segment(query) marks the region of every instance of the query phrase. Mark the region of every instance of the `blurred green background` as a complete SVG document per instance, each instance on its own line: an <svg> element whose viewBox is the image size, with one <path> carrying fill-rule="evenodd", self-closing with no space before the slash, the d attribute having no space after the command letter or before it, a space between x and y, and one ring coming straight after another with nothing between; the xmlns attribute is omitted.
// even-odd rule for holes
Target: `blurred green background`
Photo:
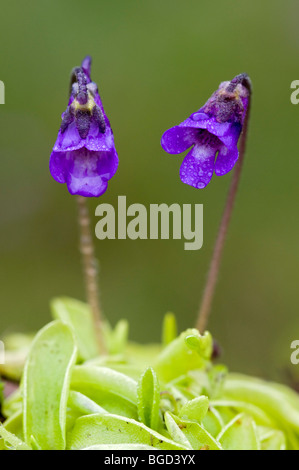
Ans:
<svg viewBox="0 0 299 470"><path fill-rule="evenodd" d="M298 173L299 169L298 138L299 107L290 103L290 83L299 77L298 1L294 0L225 0L140 0L31 0L24 2L12 0L1 2L1 59L0 78L6 85L6 104L0 106L1 151L1 213L0 222L1 244L1 307L0 332L36 330L50 319L49 301L53 296L66 295L84 299L84 288L81 275L75 202L64 185L57 184L49 174L48 161L66 104L70 71L87 53L93 56L92 79L98 83L101 96L113 129L120 160L119 170L110 183L108 192L98 200L90 200L91 213L100 202L116 204L118 195L126 195L128 203L199 203L204 203L204 247L199 251L183 251L183 241L147 240L96 241L96 250L101 266L100 277L102 304L112 324L122 317L129 318L131 339L143 342L159 341L162 318L166 310L176 312L180 329L193 327L217 230L231 176L215 177L205 190L196 190L180 182L179 169L183 157L167 155L159 145L162 133L201 107L221 81L227 80L244 71L250 75L254 88L252 115L245 167L227 243L209 328L224 348L223 359L231 369L286 380L286 368L296 375L297 367L290 364L290 342L299 337L298 288L299 260Z"/></svg>

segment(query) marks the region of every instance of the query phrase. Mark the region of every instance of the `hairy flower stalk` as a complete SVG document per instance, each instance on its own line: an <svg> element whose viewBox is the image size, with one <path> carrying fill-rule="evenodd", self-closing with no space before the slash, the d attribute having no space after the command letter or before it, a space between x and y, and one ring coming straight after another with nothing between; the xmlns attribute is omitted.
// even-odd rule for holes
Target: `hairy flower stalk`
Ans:
<svg viewBox="0 0 299 470"><path fill-rule="evenodd" d="M80 232L79 245L82 258L82 262L85 282L87 301L90 307L94 325L95 333L100 353L106 352L102 331L102 316L99 296L98 279L98 273L97 262L95 255L93 240L91 230L91 226L89 212L86 198L82 196L76 196L78 207L78 220Z"/></svg>
<svg viewBox="0 0 299 470"><path fill-rule="evenodd" d="M250 80L246 73L238 76L231 82L227 88L227 92L234 92L236 86L240 84L248 89L248 103L241 136L239 148L239 156L232 178L224 210L214 248L209 270L203 295L201 302L196 327L202 333L206 328L211 310L213 298L215 290L219 271L226 237L239 185L244 159L246 148L247 135L250 112L251 98L252 89Z"/></svg>
<svg viewBox="0 0 299 470"><path fill-rule="evenodd" d="M108 182L115 174L118 166L118 156L114 144L113 132L104 110L97 86L90 78L91 59L88 55L82 62L81 67L75 67L72 72L70 87L70 99L66 110L62 115L62 120L57 139L50 157L50 171L54 179L59 183L66 184L69 192L77 197L79 211L80 247L83 263L87 297L93 315L94 325L100 351L104 352L104 343L102 335L102 324L98 290L97 273L89 214L86 198L91 197L99 197L107 190Z"/></svg>

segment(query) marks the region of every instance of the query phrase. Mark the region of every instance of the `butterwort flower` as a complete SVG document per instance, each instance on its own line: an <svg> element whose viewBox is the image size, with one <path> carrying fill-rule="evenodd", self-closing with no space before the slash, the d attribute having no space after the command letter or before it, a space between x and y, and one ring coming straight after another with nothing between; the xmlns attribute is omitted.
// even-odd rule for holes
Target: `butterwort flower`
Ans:
<svg viewBox="0 0 299 470"><path fill-rule="evenodd" d="M214 170L216 175L223 175L231 171L238 159L238 150L237 145L245 119L250 97L250 80L246 74L240 74L230 82L223 82L210 98L205 105L180 124L169 129L162 136L161 144L164 150L171 154L180 154L192 146L191 151L185 156L180 169L180 177L183 182L196 188L205 188L211 180Z"/></svg>
<svg viewBox="0 0 299 470"><path fill-rule="evenodd" d="M108 182L115 174L118 166L118 156L115 148L113 134L109 121L106 115L95 83L90 80L91 57L86 57L80 66L73 69L72 74L69 103L67 109L62 115L62 120L57 139L50 157L50 171L54 179L60 183L66 183L69 191L73 195L79 195L87 197L97 197L101 195L107 190Z"/></svg>

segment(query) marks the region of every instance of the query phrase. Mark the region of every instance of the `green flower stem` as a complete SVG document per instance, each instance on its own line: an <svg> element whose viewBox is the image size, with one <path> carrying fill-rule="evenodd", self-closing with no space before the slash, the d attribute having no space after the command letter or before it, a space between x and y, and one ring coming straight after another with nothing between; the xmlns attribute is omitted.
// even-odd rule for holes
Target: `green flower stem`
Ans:
<svg viewBox="0 0 299 470"><path fill-rule="evenodd" d="M249 101L239 148L239 158L236 165L231 182L223 215L221 221L220 226L215 244L213 253L202 299L197 320L196 327L201 333L205 331L211 310L214 295L224 247L225 242L228 229L232 214L240 180L241 173L243 168L247 137L251 103L251 84L248 77L246 77L243 84L249 89Z"/></svg>
<svg viewBox="0 0 299 470"><path fill-rule="evenodd" d="M77 196L78 210L78 218L80 233L80 251L82 256L82 260L87 298L92 314L95 331L99 350L100 353L104 353L106 349L103 337L102 318L100 303L99 298L97 265L95 257L94 246L91 232L89 211L88 208L86 198L81 196Z"/></svg>

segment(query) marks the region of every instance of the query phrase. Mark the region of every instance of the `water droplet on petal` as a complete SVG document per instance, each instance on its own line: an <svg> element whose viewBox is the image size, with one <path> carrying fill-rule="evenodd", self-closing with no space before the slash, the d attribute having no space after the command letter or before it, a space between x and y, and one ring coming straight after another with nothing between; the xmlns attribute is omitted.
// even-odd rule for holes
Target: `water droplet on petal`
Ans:
<svg viewBox="0 0 299 470"><path fill-rule="evenodd" d="M205 188L206 184L205 186L205 183L199 182L197 186L198 186L199 189L201 189Z"/></svg>
<svg viewBox="0 0 299 470"><path fill-rule="evenodd" d="M198 113L194 113L191 117L194 121L198 121L203 120L208 118L208 117L205 113L197 112Z"/></svg>

